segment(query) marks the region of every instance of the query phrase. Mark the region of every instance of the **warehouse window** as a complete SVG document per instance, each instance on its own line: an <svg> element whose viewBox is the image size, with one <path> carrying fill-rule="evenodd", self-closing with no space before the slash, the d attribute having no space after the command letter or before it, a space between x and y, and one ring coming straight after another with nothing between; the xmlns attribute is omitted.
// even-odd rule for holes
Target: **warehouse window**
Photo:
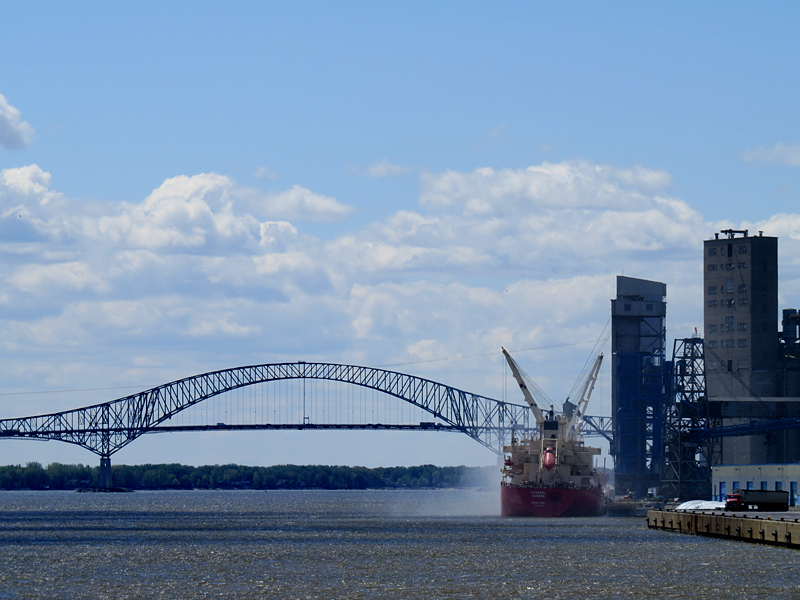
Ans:
<svg viewBox="0 0 800 600"><path fill-rule="evenodd" d="M717 270L717 265L715 264L709 264L708 266L708 270L710 271L714 271Z"/></svg>
<svg viewBox="0 0 800 600"><path fill-rule="evenodd" d="M760 489L763 490L768 490L768 482L766 481L761 481L760 484Z"/></svg>
<svg viewBox="0 0 800 600"><path fill-rule="evenodd" d="M708 255L711 256L715 256L717 253L717 249L715 248L709 248L708 251Z"/></svg>
<svg viewBox="0 0 800 600"><path fill-rule="evenodd" d="M741 305L748 305L748 299L746 298L739 298L738 300L738 304Z"/></svg>
<svg viewBox="0 0 800 600"><path fill-rule="evenodd" d="M712 325L708 325L708 332L711 333L715 333L717 330L717 325L715 324L710 324Z"/></svg>
<svg viewBox="0 0 800 600"><path fill-rule="evenodd" d="M782 482L780 481L776 481L775 484L775 491L782 491Z"/></svg>
<svg viewBox="0 0 800 600"><path fill-rule="evenodd" d="M739 284L737 287L737 292L746 292L747 290L747 285L745 284Z"/></svg>
<svg viewBox="0 0 800 600"><path fill-rule="evenodd" d="M747 329L747 323L743 323L741 322L737 324L737 330L742 331L746 331Z"/></svg>
<svg viewBox="0 0 800 600"><path fill-rule="evenodd" d="M745 245L741 245L737 246L737 252L740 254L746 254L747 252L747 246Z"/></svg>
<svg viewBox="0 0 800 600"><path fill-rule="evenodd" d="M717 286L709 286L708 289L708 294L711 295L716 295L717 293Z"/></svg>
<svg viewBox="0 0 800 600"><path fill-rule="evenodd" d="M709 300L708 302L708 306L711 307L716 307L717 305L717 300Z"/></svg>
<svg viewBox="0 0 800 600"><path fill-rule="evenodd" d="M738 264L738 268L741 269L746 269L747 267L747 262L739 262Z"/></svg>
<svg viewBox="0 0 800 600"><path fill-rule="evenodd" d="M740 349L741 348L747 347L747 339L741 339L741 338L737 340L737 345Z"/></svg>

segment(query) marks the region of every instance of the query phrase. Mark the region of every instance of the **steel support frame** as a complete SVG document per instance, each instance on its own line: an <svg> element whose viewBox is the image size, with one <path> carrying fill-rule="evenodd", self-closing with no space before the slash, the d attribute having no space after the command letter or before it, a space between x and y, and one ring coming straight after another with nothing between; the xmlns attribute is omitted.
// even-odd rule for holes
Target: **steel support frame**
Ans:
<svg viewBox="0 0 800 600"><path fill-rule="evenodd" d="M721 448L718 440L700 440L695 432L699 429L705 429L712 425L708 410L705 376L704 345L701 337L674 340L673 359L673 386L664 410L664 444L660 486L662 496L683 499L711 499L711 467L719 463Z"/></svg>
<svg viewBox="0 0 800 600"><path fill-rule="evenodd" d="M530 435L530 407L496 400L415 376L370 367L301 361L293 363L262 364L215 371L182 379L105 403L51 414L0 420L0 438L31 438L59 440L81 446L97 454L104 460L142 435L152 431L178 413L202 401L235 389L265 382L298 379L316 379L338 381L379 391L419 407L442 421L449 428L462 432L499 455L513 435Z"/></svg>

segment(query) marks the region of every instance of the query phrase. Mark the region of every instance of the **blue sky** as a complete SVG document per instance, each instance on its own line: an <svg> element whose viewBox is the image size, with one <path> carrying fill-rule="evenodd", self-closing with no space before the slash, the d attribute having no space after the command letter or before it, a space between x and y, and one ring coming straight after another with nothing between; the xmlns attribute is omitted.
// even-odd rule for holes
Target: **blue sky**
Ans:
<svg viewBox="0 0 800 600"><path fill-rule="evenodd" d="M0 29L0 347L3 366L0 417L34 414L112 399L114 391L53 392L117 386L146 387L206 370L243 364L301 359L383 365L495 352L501 347L551 349L520 354L520 362L554 398L566 393L607 319L616 274L659 279L667 283L669 337L684 337L701 324L700 241L723 227L758 229L781 238L781 306L797 305L800 172L798 16L795 3L502 3L79 3L6 3ZM468 439L401 436L378 454L379 438L353 434L261 436L246 444L188 435L138 441L125 451L124 462L320 462L402 464L423 462L488 464L493 458ZM407 365L402 368L485 395L499 396L502 366L495 356ZM53 444L3 443L3 462L93 460L88 454ZM609 408L610 375L599 402ZM332 441L337 454L310 449Z"/></svg>

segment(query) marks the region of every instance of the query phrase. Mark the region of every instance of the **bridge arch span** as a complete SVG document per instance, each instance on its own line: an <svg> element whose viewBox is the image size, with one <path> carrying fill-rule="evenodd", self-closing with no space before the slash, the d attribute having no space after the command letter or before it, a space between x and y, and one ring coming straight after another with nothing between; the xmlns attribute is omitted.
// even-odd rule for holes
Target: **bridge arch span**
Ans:
<svg viewBox="0 0 800 600"><path fill-rule="evenodd" d="M376 368L351 365L299 361L288 363L274 363L231 368L188 377L104 403L45 415L0 420L0 439L26 438L51 439L79 445L99 455L103 464L110 465L110 456L144 434L168 429L159 426L179 413L204 401L230 391L256 384L287 380L331 380L375 390L417 406L442 422L444 429L462 432L499 455L514 431L522 433L530 430L529 417L530 409L526 406L500 401L415 376ZM384 424L369 424L358 428L385 429ZM344 428L336 424L320 424L317 428ZM236 429L222 424L221 428ZM293 428L303 428L301 423Z"/></svg>

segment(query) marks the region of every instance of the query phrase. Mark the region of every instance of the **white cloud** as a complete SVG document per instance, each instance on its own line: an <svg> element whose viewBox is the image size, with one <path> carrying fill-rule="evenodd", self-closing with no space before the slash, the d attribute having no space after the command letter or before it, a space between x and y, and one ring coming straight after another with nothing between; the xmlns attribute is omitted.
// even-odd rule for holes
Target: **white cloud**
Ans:
<svg viewBox="0 0 800 600"><path fill-rule="evenodd" d="M43 170L37 164L16 168L11 168L0 171L0 218L6 218L12 215L17 216L22 215L26 217L39 216L48 204L55 201L64 200L61 194L48 190L51 183L51 174Z"/></svg>
<svg viewBox="0 0 800 600"><path fill-rule="evenodd" d="M68 262L64 263L47 265L33 264L26 265L22 267L9 277L9 282L21 290L27 292L52 292L56 293L61 289L69 289L76 290L91 289L98 292L106 291L108 287L107 283L85 263L79 262Z"/></svg>
<svg viewBox="0 0 800 600"><path fill-rule="evenodd" d="M341 203L334 198L315 193L308 189L298 185L294 185L289 189L279 193L268 195L258 202L263 202L261 210L272 219L279 219L304 222L330 222L340 220L352 213L354 208Z"/></svg>
<svg viewBox="0 0 800 600"><path fill-rule="evenodd" d="M371 165L364 171L365 176L376 178L381 178L406 174L416 171L414 168L392 164L388 159L384 159Z"/></svg>
<svg viewBox="0 0 800 600"><path fill-rule="evenodd" d="M576 161L517 170L478 169L470 173L450 172L422 176L421 201L425 214L404 210L360 232L344 235L326 244L330 259L340 265L339 269L364 274L396 272L451 274L472 272L549 277L553 274L579 274L625 262L645 264L664 259L660 253L677 250L683 253L695 252L709 228L701 216L683 201L661 194L671 181L668 173L640 168L622 169Z"/></svg>
<svg viewBox="0 0 800 600"><path fill-rule="evenodd" d="M770 147L760 146L754 149L741 152L742 159L749 162L765 162L796 166L800 165L800 144L786 144L778 142L775 146Z"/></svg>
<svg viewBox="0 0 800 600"><path fill-rule="evenodd" d="M0 146L9 150L13 150L22 149L29 145L33 138L35 132L32 126L28 123L21 120L19 110L10 104L4 96L0 93Z"/></svg>
<svg viewBox="0 0 800 600"><path fill-rule="evenodd" d="M556 209L576 208L611 209L632 209L652 202L648 194L665 191L671 184L671 177L665 171L646 169L638 166L630 169L621 169L606 165L598 165L584 161L569 161L561 163L545 163L523 169L495 169L487 167L477 169L470 173L454 172L422 174L421 181L423 205L435 208L454 207L474 211L476 200L484 213L491 207L496 213L504 213L510 210L548 207Z"/></svg>
<svg viewBox="0 0 800 600"><path fill-rule="evenodd" d="M191 327L188 333L194 336L208 336L212 335L235 336L244 336L252 334L256 334L260 332L260 328L257 327L243 326L233 321L228 317L223 316L209 321L203 321Z"/></svg>
<svg viewBox="0 0 800 600"><path fill-rule="evenodd" d="M278 173L275 171L265 166L260 166L256 168L254 173L254 177L259 180L264 181L270 181L274 180L278 178Z"/></svg>

